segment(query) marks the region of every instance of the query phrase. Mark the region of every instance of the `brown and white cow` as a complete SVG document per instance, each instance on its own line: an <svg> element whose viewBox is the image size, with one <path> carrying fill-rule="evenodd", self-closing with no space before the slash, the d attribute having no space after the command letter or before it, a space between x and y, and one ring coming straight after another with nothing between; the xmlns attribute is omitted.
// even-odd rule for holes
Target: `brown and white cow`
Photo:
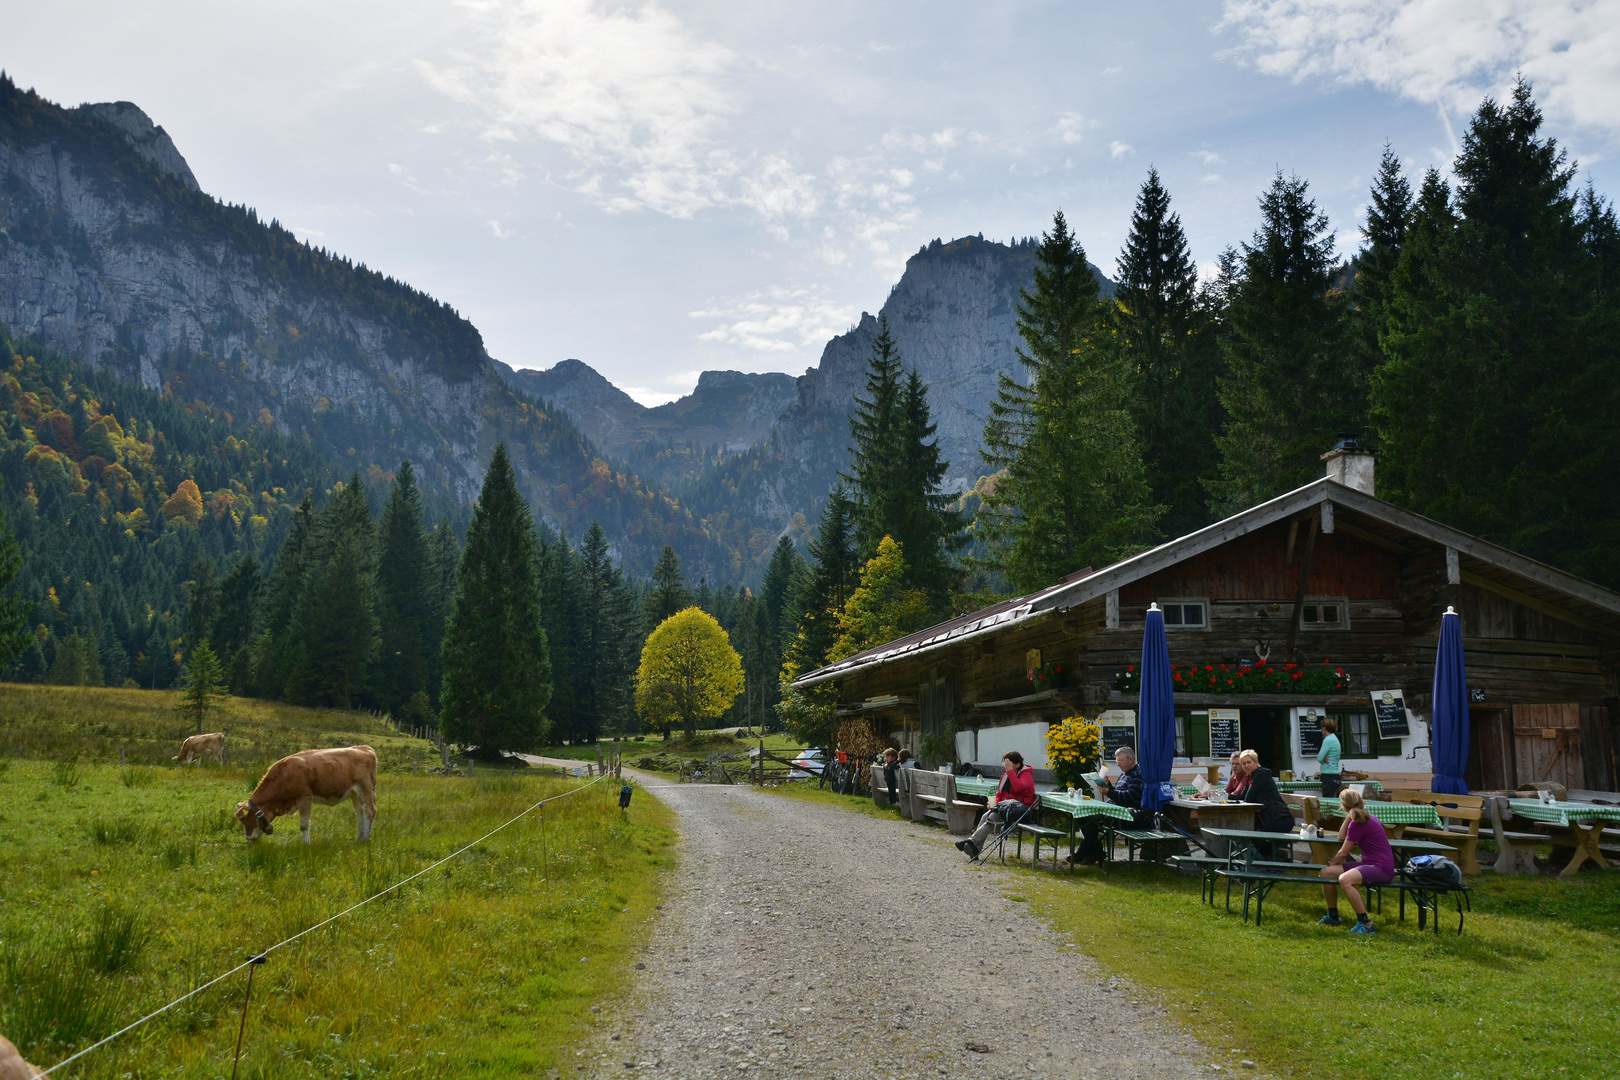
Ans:
<svg viewBox="0 0 1620 1080"><path fill-rule="evenodd" d="M15 1046L3 1036L0 1036L0 1080L27 1080L44 1075L42 1070L23 1059Z"/></svg>
<svg viewBox="0 0 1620 1080"><path fill-rule="evenodd" d="M235 816L243 823L249 842L273 831L272 821L297 809L304 842L310 842L310 819L312 804L335 805L347 798L353 801L357 816L357 841L368 839L376 813L375 791L377 760L375 751L368 745L350 747L308 750L289 755L270 765L249 799L238 804Z"/></svg>
<svg viewBox="0 0 1620 1080"><path fill-rule="evenodd" d="M223 763L225 747L225 732L217 732L190 736L184 741L180 753L172 759L183 764L198 764L203 756L212 756L218 763Z"/></svg>

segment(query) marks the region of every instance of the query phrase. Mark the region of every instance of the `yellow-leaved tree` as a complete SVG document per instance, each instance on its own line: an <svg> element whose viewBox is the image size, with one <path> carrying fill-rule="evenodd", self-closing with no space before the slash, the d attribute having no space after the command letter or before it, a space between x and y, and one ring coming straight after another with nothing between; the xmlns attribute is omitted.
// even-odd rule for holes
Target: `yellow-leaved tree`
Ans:
<svg viewBox="0 0 1620 1080"><path fill-rule="evenodd" d="M840 660L906 635L929 624L931 607L923 590L905 587L906 568L900 543L886 535L880 542L876 553L862 569L859 586L849 597L839 615L839 634L829 655L830 662Z"/></svg>
<svg viewBox="0 0 1620 1080"><path fill-rule="evenodd" d="M699 720L711 720L723 714L743 689L744 678L741 658L716 620L698 607L689 607L666 618L650 634L644 646L636 679L636 706L645 723L667 734L671 728L679 724L689 738L695 735Z"/></svg>

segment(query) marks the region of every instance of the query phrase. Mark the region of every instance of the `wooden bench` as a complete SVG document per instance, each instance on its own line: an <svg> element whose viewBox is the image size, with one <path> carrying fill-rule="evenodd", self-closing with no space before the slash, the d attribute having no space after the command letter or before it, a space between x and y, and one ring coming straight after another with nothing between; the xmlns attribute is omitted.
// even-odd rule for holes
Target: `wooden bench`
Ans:
<svg viewBox="0 0 1620 1080"><path fill-rule="evenodd" d="M1406 896L1411 894L1418 908L1418 923L1420 931L1425 928L1427 916L1434 915L1434 933L1439 934L1439 903L1442 896L1449 893L1454 895L1459 920L1458 935L1463 934L1464 904L1471 911L1471 889L1466 884L1456 888L1419 883L1399 877L1383 886L1362 886L1363 891L1381 915L1383 889L1394 889L1400 897L1399 918L1404 921ZM1271 868L1233 869L1216 869L1215 874L1228 879L1228 910L1230 910L1230 884L1235 881L1244 886L1243 904L1244 916L1247 923L1251 897L1255 902L1255 925L1261 925L1264 901L1271 889L1280 884L1302 885L1319 888L1325 883L1319 875L1288 874Z"/></svg>
<svg viewBox="0 0 1620 1080"><path fill-rule="evenodd" d="M1153 829L1117 828L1113 831L1116 839L1122 838L1127 842L1128 862L1134 862L1137 849L1152 846L1154 853L1153 861L1162 861L1158 853L1158 845L1169 841L1185 841L1185 837L1178 833Z"/></svg>
<svg viewBox="0 0 1620 1080"><path fill-rule="evenodd" d="M1509 831L1505 823L1512 816L1505 799L1490 796L1489 803L1494 840L1497 850L1497 860L1491 869L1500 874L1511 874L1523 872L1537 873L1535 859L1537 847L1550 839L1545 834Z"/></svg>
<svg viewBox="0 0 1620 1080"><path fill-rule="evenodd" d="M1033 845L1032 861L1035 868L1039 868L1039 850L1043 841L1051 841L1053 870L1058 870L1058 853L1060 845L1067 849L1070 836L1068 829L1056 829L1040 823L1041 811L1037 803L1036 810L1016 826L1017 843L1016 850L1017 859L1021 859L1023 838L1027 835L1032 839Z"/></svg>
<svg viewBox="0 0 1620 1080"><path fill-rule="evenodd" d="M952 774L921 770L911 770L910 785L915 820L933 819L942 822L953 835L966 835L971 834L979 817L986 809L982 804L958 799L955 787L955 778Z"/></svg>
<svg viewBox="0 0 1620 1080"><path fill-rule="evenodd" d="M1465 875L1477 875L1483 872L1477 859L1480 823L1484 813L1484 799L1480 796L1414 791L1392 791L1392 801L1433 806L1445 826L1441 829L1413 826L1407 826L1403 835L1408 838L1427 839L1456 848L1458 864Z"/></svg>

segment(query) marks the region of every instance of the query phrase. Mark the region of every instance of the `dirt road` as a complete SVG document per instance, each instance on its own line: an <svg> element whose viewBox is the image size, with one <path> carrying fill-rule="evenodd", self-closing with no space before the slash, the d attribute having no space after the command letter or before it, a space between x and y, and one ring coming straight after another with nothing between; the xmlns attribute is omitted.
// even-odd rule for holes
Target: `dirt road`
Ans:
<svg viewBox="0 0 1620 1080"><path fill-rule="evenodd" d="M969 868L944 831L803 802L743 787L677 785L652 775L644 779L680 816L680 863L663 918L643 959L647 977L627 1010L602 1024L609 1034L577 1060L574 1075L623 1076L633 1070L671 1077L727 1076L1101 1078L1210 1076L1212 1056L1135 989L1111 978L1007 897L1017 880L997 868Z"/></svg>

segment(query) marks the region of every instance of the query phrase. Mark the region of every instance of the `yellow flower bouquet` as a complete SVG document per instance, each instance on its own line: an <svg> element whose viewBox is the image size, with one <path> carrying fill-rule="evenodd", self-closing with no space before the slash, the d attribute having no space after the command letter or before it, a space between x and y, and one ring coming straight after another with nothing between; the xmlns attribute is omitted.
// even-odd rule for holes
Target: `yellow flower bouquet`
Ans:
<svg viewBox="0 0 1620 1080"><path fill-rule="evenodd" d="M1052 769L1059 785L1082 787L1082 774L1094 770L1101 757L1102 737L1100 726L1077 715L1050 726L1046 736L1046 746L1049 765Z"/></svg>

